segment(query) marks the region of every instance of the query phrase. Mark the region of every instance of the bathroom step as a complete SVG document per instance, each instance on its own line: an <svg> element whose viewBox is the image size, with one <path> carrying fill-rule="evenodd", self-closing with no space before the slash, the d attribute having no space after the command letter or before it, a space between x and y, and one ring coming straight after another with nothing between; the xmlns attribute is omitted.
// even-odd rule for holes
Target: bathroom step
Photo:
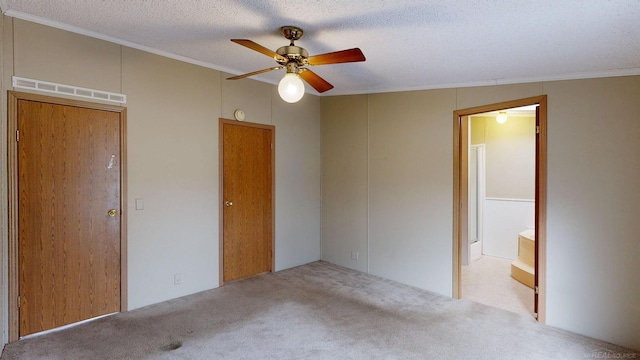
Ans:
<svg viewBox="0 0 640 360"><path fill-rule="evenodd" d="M517 259L511 265L511 276L518 281L529 287L533 289L534 285L534 268L521 260Z"/></svg>
<svg viewBox="0 0 640 360"><path fill-rule="evenodd" d="M518 254L517 259L520 260L530 266L533 267L535 263L535 233L533 229L529 229L524 231L523 231L518 234Z"/></svg>

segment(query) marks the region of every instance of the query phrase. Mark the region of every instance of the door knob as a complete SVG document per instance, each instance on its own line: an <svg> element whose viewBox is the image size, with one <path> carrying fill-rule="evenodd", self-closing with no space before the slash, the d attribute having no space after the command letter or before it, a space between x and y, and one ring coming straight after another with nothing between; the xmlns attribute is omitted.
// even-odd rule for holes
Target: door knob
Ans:
<svg viewBox="0 0 640 360"><path fill-rule="evenodd" d="M111 217L115 217L117 214L117 210L115 209L111 209L108 211L108 215Z"/></svg>
<svg viewBox="0 0 640 360"><path fill-rule="evenodd" d="M231 201L225 201L225 206L229 207L233 205L233 202Z"/></svg>

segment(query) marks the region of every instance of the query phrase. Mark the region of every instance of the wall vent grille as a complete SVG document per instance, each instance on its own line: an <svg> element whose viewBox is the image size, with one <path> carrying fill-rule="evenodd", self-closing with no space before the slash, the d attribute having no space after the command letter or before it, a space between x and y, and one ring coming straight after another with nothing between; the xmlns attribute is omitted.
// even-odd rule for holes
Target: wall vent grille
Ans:
<svg viewBox="0 0 640 360"><path fill-rule="evenodd" d="M122 104L126 103L126 95L122 94L103 91L49 82L13 76L12 81L14 88L18 88L36 90L51 93L75 96L103 101L114 102Z"/></svg>

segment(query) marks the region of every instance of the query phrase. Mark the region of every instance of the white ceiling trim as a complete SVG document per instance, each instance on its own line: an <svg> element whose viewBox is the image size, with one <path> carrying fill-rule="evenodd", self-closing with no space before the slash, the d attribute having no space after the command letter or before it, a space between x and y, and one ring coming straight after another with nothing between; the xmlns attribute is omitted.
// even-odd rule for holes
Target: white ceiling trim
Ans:
<svg viewBox="0 0 640 360"><path fill-rule="evenodd" d="M391 90L387 89L379 91L374 90L366 92L371 94L376 93L398 92L442 89L476 87L504 85L526 83L544 82L568 80L575 80L597 78L614 77L631 76L640 75L640 68L632 68L616 70L588 72L547 76L489 80L474 82L443 84L419 87L399 87ZM343 91L338 94L327 94L322 96L329 96L352 95L362 94L362 92L355 91L351 92L347 91Z"/></svg>

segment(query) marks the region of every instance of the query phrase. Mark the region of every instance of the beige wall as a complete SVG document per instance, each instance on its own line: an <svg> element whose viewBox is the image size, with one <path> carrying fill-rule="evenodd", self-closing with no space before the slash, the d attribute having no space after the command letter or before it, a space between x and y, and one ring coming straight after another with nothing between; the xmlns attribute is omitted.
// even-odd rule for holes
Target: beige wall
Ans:
<svg viewBox="0 0 640 360"><path fill-rule="evenodd" d="M519 199L534 200L535 194L535 116L509 116L508 121L503 124L498 124L495 120L495 116L485 116L480 115L471 117L471 144L485 144L486 170L486 196L490 198Z"/></svg>
<svg viewBox="0 0 640 360"><path fill-rule="evenodd" d="M368 103L366 94L350 96L321 98L322 112L322 258L327 261L362 271L368 271L368 172ZM358 260L352 259L352 252L358 252Z"/></svg>
<svg viewBox="0 0 640 360"><path fill-rule="evenodd" d="M367 95L358 96L359 103L367 102L369 106L351 106L350 97L328 97L322 99L323 135L323 204L343 202L368 205L366 211L351 211L349 221L330 213L335 207L323 207L323 259L346 258L353 248L348 240L326 239L331 234L339 233L342 239L356 239L367 247L370 272L450 296L452 291L452 198L453 148L452 115L454 110L547 94L548 106L547 324L639 349L640 317L640 283L635 279L640 271L640 238L637 234L637 215L640 211L640 192L636 189L640 181L640 76L572 81L566 81ZM337 184L346 184L352 191L336 192ZM352 262L342 261L342 265L362 269ZM356 150L358 155L345 154Z"/></svg>
<svg viewBox="0 0 640 360"><path fill-rule="evenodd" d="M637 231L640 211L640 105L640 76L600 79L550 82L544 84L544 91L549 96L548 131L548 269L547 273L548 311L547 317L550 324L640 350L640 280L640 236Z"/></svg>
<svg viewBox="0 0 640 360"><path fill-rule="evenodd" d="M43 26L35 26L31 23L25 21L15 20L13 24L14 56L14 75L29 78L115 92L121 92L122 88L121 77L121 46L80 35L56 30L52 32L50 28Z"/></svg>
<svg viewBox="0 0 640 360"><path fill-rule="evenodd" d="M276 86L270 86L272 119L276 129L276 235L275 270L277 271L320 259L321 215L321 136L320 97L306 95L297 104L289 104L280 99ZM252 98L244 99L247 104Z"/></svg>
<svg viewBox="0 0 640 360"><path fill-rule="evenodd" d="M211 219L218 217L218 173L217 142L218 130L217 117L220 107L220 76L219 72L161 57L133 49L122 48L122 89L127 95L127 144L128 148L129 238L128 258L129 270L129 304L133 308L218 286L218 269L217 264L218 248L217 242L218 224ZM172 286L172 280L175 273L183 273L183 285ZM144 198L145 210L135 210L135 198Z"/></svg>
<svg viewBox="0 0 640 360"><path fill-rule="evenodd" d="M298 105L285 104L279 97L275 86L248 79L233 81L224 80L227 74L99 40L8 17L2 17L2 105L4 109L12 75L127 94L128 208L128 300L130 309L217 287L219 279L219 220L218 122L220 117L233 118L233 111L238 108L246 110L246 121L275 125L276 130L276 235L275 269L279 270L317 260L320 256L320 98L308 94ZM2 293L7 295L7 245L6 216L2 216ZM6 147L3 147L2 165L2 213L6 215ZM7 341L7 296L3 296L1 316L4 340ZM6 110L2 110L2 138L6 142ZM135 210L135 198L145 199L145 210ZM175 273L183 274L183 285L172 285Z"/></svg>
<svg viewBox="0 0 640 360"><path fill-rule="evenodd" d="M369 177L370 181L369 198L369 265L371 273L444 294L451 295L452 264L439 259L452 257L451 230L453 175L451 164L453 153L451 144L453 125L448 108L455 106L455 89L423 91L369 95Z"/></svg>

